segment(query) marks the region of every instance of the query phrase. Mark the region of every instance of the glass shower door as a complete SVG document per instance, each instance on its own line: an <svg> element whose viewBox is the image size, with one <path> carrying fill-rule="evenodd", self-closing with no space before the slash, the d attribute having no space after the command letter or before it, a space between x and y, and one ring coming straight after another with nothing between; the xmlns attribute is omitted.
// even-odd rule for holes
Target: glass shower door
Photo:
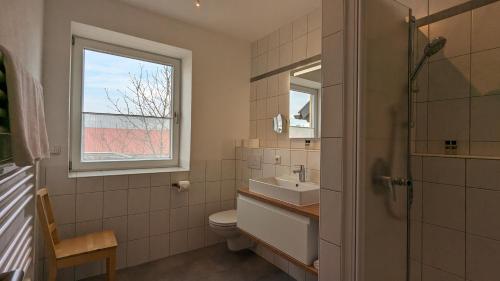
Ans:
<svg viewBox="0 0 500 281"><path fill-rule="evenodd" d="M409 25L407 21L411 10L395 0L365 0L361 2L360 17L360 45L359 62L360 76L358 110L357 177L358 202L357 231L359 276L358 280L371 281L401 281L407 279L408 238L407 233L407 209L410 205L407 193L410 189L408 167L409 160L408 145L409 134L408 125L408 51Z"/></svg>

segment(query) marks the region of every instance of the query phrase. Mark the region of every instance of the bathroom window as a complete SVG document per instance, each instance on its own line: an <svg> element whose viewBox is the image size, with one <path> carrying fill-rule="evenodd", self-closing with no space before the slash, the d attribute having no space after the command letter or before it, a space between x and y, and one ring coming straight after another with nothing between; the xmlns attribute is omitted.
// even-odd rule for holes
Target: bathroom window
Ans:
<svg viewBox="0 0 500 281"><path fill-rule="evenodd" d="M157 168L175 167L179 165L179 148L180 86L181 60L173 58L87 39L75 37L73 46L72 69L72 93L71 164L72 171Z"/></svg>

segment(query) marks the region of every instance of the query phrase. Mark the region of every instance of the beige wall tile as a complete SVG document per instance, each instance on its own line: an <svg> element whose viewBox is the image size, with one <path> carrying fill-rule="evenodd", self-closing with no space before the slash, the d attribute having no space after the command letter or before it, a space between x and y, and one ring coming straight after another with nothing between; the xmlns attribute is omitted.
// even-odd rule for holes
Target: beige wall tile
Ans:
<svg viewBox="0 0 500 281"><path fill-rule="evenodd" d="M148 213L144 213L142 214L128 215L127 228L128 228L127 235L127 239L130 241L150 236L149 235L149 215Z"/></svg>
<svg viewBox="0 0 500 281"><path fill-rule="evenodd" d="M465 204L466 200L465 191L465 187L430 183L423 183L423 220L428 223L456 229L461 231L465 231Z"/></svg>
<svg viewBox="0 0 500 281"><path fill-rule="evenodd" d="M75 223L75 194L71 195L65 195L51 196L50 198L52 207L54 214L55 220L58 225L64 224Z"/></svg>
<svg viewBox="0 0 500 281"><path fill-rule="evenodd" d="M320 170L320 151L308 151L307 154L307 168L309 169Z"/></svg>
<svg viewBox="0 0 500 281"><path fill-rule="evenodd" d="M472 52L499 47L500 47L500 37L491 35L500 33L500 26L497 20L500 15L500 3L493 3L472 11Z"/></svg>
<svg viewBox="0 0 500 281"><path fill-rule="evenodd" d="M322 147L321 156L321 166L324 171L329 171L321 173L321 188L326 188L341 191L342 189L342 167L343 163L342 158L342 140L334 138L322 138L322 142L321 147Z"/></svg>
<svg viewBox="0 0 500 281"><path fill-rule="evenodd" d="M279 35L279 30L277 30L268 35L268 46L269 50L272 50L278 48L280 44Z"/></svg>
<svg viewBox="0 0 500 281"><path fill-rule="evenodd" d="M496 96L475 97L471 99L471 141L491 141L500 142L500 95L494 95Z"/></svg>
<svg viewBox="0 0 500 281"><path fill-rule="evenodd" d="M423 207L423 183L420 181L414 181L413 184L413 202L412 206L411 215L413 220L421 221L422 219Z"/></svg>
<svg viewBox="0 0 500 281"><path fill-rule="evenodd" d="M221 179L223 180L227 180L234 179L235 177L235 160L222 160L221 165Z"/></svg>
<svg viewBox="0 0 500 281"><path fill-rule="evenodd" d="M103 193L103 217L106 218L121 216L127 215L127 202L128 194L127 190L117 190L113 191L107 191Z"/></svg>
<svg viewBox="0 0 500 281"><path fill-rule="evenodd" d="M127 189L128 187L128 176L126 175L121 175L119 176L108 176L104 177L104 190L108 190Z"/></svg>
<svg viewBox="0 0 500 281"><path fill-rule="evenodd" d="M320 260L321 258L323 268L326 268L326 270L321 270L319 277L322 280L337 281L341 281L341 249L339 246L335 245L323 240L320 240Z"/></svg>
<svg viewBox="0 0 500 281"><path fill-rule="evenodd" d="M104 190L103 189L103 177L88 177L84 178L77 178L76 181L76 185L77 193L95 192Z"/></svg>
<svg viewBox="0 0 500 281"><path fill-rule="evenodd" d="M155 211L150 213L149 216L149 236L164 234L168 233L170 230L170 225L169 221L170 219L170 215L168 210L164 210L162 211Z"/></svg>
<svg viewBox="0 0 500 281"><path fill-rule="evenodd" d="M500 49L494 49L492 50L484 51L472 54L471 57L471 94L475 96L496 95L500 94L500 82L497 74L500 70ZM490 36L494 38L498 36Z"/></svg>
<svg viewBox="0 0 500 281"><path fill-rule="evenodd" d="M153 173L155 174L151 174L151 186L155 187L162 186L168 186L171 184L171 180L170 173ZM194 162L191 162L191 168L193 167L192 164Z"/></svg>
<svg viewBox="0 0 500 281"><path fill-rule="evenodd" d="M188 230L188 249L191 250L199 249L205 246L205 227L196 227L198 228L193 228Z"/></svg>
<svg viewBox="0 0 500 281"><path fill-rule="evenodd" d="M291 64L292 62L292 50L293 46L291 41L280 46L279 53L280 57L279 61L280 63L280 67L283 67Z"/></svg>
<svg viewBox="0 0 500 281"><path fill-rule="evenodd" d="M452 158L440 157L423 157L423 177L424 181L438 183L448 184L461 186L465 185L465 159Z"/></svg>
<svg viewBox="0 0 500 281"><path fill-rule="evenodd" d="M303 165L306 166L307 162L307 154L305 151L301 150L292 150L291 153L291 166L295 169L293 166Z"/></svg>
<svg viewBox="0 0 500 281"><path fill-rule="evenodd" d="M432 101L435 100L439 100L470 97L470 55L461 56L432 62L429 65L429 79L428 100Z"/></svg>
<svg viewBox="0 0 500 281"><path fill-rule="evenodd" d="M304 34L303 36L296 38L293 40L292 55L292 61L293 63L298 62L304 60L307 56L307 34Z"/></svg>
<svg viewBox="0 0 500 281"><path fill-rule="evenodd" d="M203 226L206 224L205 219L205 204L197 204L199 205L195 205L189 206L188 215L189 216L188 220L188 224L189 228Z"/></svg>
<svg viewBox="0 0 500 281"><path fill-rule="evenodd" d="M414 103L416 107L415 113L416 115L416 128L415 139L418 140L427 140L428 138L428 103L424 102L422 103Z"/></svg>
<svg viewBox="0 0 500 281"><path fill-rule="evenodd" d="M76 221L79 222L91 220L102 219L103 201L103 192L96 192L94 193L90 193L78 194L76 197Z"/></svg>
<svg viewBox="0 0 500 281"><path fill-rule="evenodd" d="M500 160L491 160L471 159L467 159L467 186L481 188L485 189L500 190Z"/></svg>
<svg viewBox="0 0 500 281"><path fill-rule="evenodd" d="M269 50L269 38L267 37L265 37L258 40L258 55L261 55L265 53Z"/></svg>
<svg viewBox="0 0 500 281"><path fill-rule="evenodd" d="M272 71L278 69L280 66L279 58L280 60L279 51L279 47L274 49L273 49L268 52L268 58L267 56L268 62L268 67L267 71Z"/></svg>
<svg viewBox="0 0 500 281"><path fill-rule="evenodd" d="M188 243L187 238L188 240L188 235L187 230L184 230L180 231L174 232L170 234L170 255L173 255L188 251Z"/></svg>
<svg viewBox="0 0 500 281"><path fill-rule="evenodd" d="M304 16L296 20L292 23L293 29L293 40L295 40L300 37L301 37L306 34L307 34L308 29L307 24L308 20L307 16Z"/></svg>
<svg viewBox="0 0 500 281"><path fill-rule="evenodd" d="M470 146L470 154L473 155L479 156L496 157L500 157L500 142L483 142L471 141Z"/></svg>
<svg viewBox="0 0 500 281"><path fill-rule="evenodd" d="M322 45L323 54L329 54L323 57L322 62L323 75L322 79L323 83L323 87L334 85L338 84L343 82L343 73L344 67L343 63L344 59L343 52L343 34L344 33L340 32L323 38Z"/></svg>
<svg viewBox="0 0 500 281"><path fill-rule="evenodd" d="M129 267L145 263L149 261L149 238L144 238L139 240L129 241L127 244L127 266L130 266Z"/></svg>
<svg viewBox="0 0 500 281"><path fill-rule="evenodd" d="M428 139L434 141L442 141L444 147L444 140L456 140L461 141L468 140L469 136L469 98L464 99L458 99L443 101L428 102Z"/></svg>
<svg viewBox="0 0 500 281"><path fill-rule="evenodd" d="M170 235L168 234L163 234L161 235L153 236L149 238L150 254L150 259L151 261L160 259L168 257L170 254Z"/></svg>
<svg viewBox="0 0 500 281"><path fill-rule="evenodd" d="M312 12L307 16L308 20L308 30L309 32L315 30L319 28L321 28L322 22L322 10L320 9L318 9Z"/></svg>
<svg viewBox="0 0 500 281"><path fill-rule="evenodd" d="M467 235L467 280L473 280L484 281L495 280L500 274L499 259L500 261L500 242L472 235Z"/></svg>
<svg viewBox="0 0 500 281"><path fill-rule="evenodd" d="M278 96L279 94L279 75L274 75L266 79L268 80L267 84L268 92L267 96L270 97Z"/></svg>
<svg viewBox="0 0 500 281"><path fill-rule="evenodd" d="M340 192L323 189L321 191L320 198L321 202L320 206L320 210L322 218L320 222L320 238L337 245L341 245L342 241L342 193Z"/></svg>
<svg viewBox="0 0 500 281"><path fill-rule="evenodd" d="M313 56L321 54L321 29L317 29L308 33L307 38L307 57L313 57Z"/></svg>
<svg viewBox="0 0 500 281"><path fill-rule="evenodd" d="M343 29L344 15L344 9L343 0L331 0L327 1L323 1L322 12L323 16L322 17L322 23L323 37L331 35Z"/></svg>
<svg viewBox="0 0 500 281"><path fill-rule="evenodd" d="M423 263L460 276L465 276L465 270L464 266L465 262L465 234L466 233L431 225L425 224L423 226Z"/></svg>
<svg viewBox="0 0 500 281"><path fill-rule="evenodd" d="M207 182L206 185L206 202L216 202L221 200L221 183L218 181L214 182Z"/></svg>
<svg viewBox="0 0 500 281"><path fill-rule="evenodd" d="M188 207L183 207L181 208L171 209L170 214L170 231L176 231L183 230L187 229L188 225Z"/></svg>
<svg viewBox="0 0 500 281"><path fill-rule="evenodd" d="M496 191L472 188L467 188L467 232L494 239L500 240L500 221L497 216L500 214L500 191ZM489 176L486 173L485 176Z"/></svg>
<svg viewBox="0 0 500 281"><path fill-rule="evenodd" d="M120 216L122 217L118 217L108 218L103 220L103 230L111 230L114 232L119 243L120 245L123 241L125 243L127 242L128 230L127 224L128 218L127 216Z"/></svg>
<svg viewBox="0 0 500 281"><path fill-rule="evenodd" d="M321 103L322 110L321 111L321 133L322 137L343 137L343 106L344 108L343 99L343 86L341 85L334 86L323 88Z"/></svg>
<svg viewBox="0 0 500 281"><path fill-rule="evenodd" d="M143 213L149 211L150 207L150 189L148 188L139 188L135 189L130 189L128 195L128 214L134 214Z"/></svg>
<svg viewBox="0 0 500 281"><path fill-rule="evenodd" d="M467 12L432 24L431 23L429 33L431 38L442 36L447 39L447 44L442 50L429 59L432 61L444 58L448 58L469 53L470 49L471 36L470 32L471 26L471 12Z"/></svg>
<svg viewBox="0 0 500 281"><path fill-rule="evenodd" d="M209 181L215 181L220 179L221 173L221 162L218 160L210 160L206 162L206 180Z"/></svg>
<svg viewBox="0 0 500 281"><path fill-rule="evenodd" d="M150 185L150 175L148 174L137 174L133 175L129 175L129 188L134 188L149 187Z"/></svg>

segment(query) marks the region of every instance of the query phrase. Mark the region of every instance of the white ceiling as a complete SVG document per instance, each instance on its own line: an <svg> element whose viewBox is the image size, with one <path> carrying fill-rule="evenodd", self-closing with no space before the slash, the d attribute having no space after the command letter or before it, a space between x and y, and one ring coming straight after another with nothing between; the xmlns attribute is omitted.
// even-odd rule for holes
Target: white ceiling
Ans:
<svg viewBox="0 0 500 281"><path fill-rule="evenodd" d="M210 30L224 33L234 37L250 41L254 41L261 38L282 26L316 9L321 7L321 0L201 0L201 8L195 8L195 0L120 0L134 6L146 9L155 12Z"/></svg>

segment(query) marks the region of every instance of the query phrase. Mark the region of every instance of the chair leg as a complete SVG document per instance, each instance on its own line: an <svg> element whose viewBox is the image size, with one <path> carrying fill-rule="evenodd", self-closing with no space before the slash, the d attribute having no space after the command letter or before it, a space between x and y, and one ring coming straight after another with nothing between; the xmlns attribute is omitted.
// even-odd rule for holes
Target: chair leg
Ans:
<svg viewBox="0 0 500 281"><path fill-rule="evenodd" d="M112 252L112 254L107 258L106 259L107 280L110 281L115 281L116 279L116 252Z"/></svg>
<svg viewBox="0 0 500 281"><path fill-rule="evenodd" d="M48 281L56 281L57 275L57 268L54 262L49 262L48 269L49 270L48 275Z"/></svg>

